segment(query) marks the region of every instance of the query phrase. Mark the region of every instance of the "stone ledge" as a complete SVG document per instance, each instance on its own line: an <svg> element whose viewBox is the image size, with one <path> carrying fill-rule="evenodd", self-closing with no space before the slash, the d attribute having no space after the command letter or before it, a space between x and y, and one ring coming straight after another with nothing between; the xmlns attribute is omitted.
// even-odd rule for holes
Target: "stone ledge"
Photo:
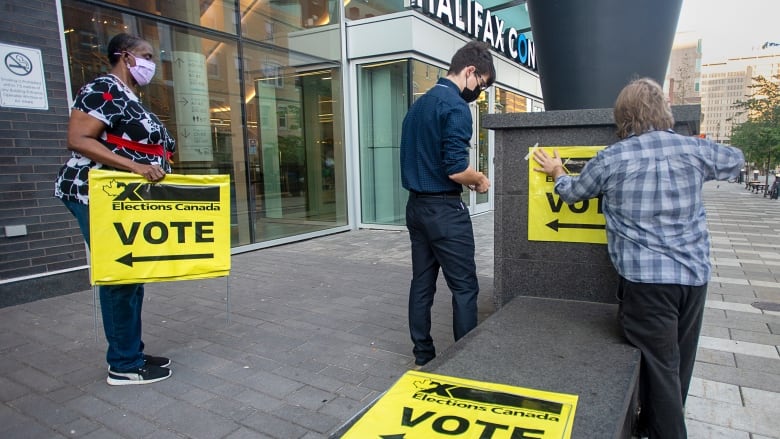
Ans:
<svg viewBox="0 0 780 439"><path fill-rule="evenodd" d="M629 438L635 412L640 362L640 351L627 343L623 337L616 317L617 305L589 302L517 296L470 333L423 368L424 371L445 375L561 393L575 394L579 396L571 438ZM339 438L365 412L366 408L346 425L341 427L331 438Z"/></svg>

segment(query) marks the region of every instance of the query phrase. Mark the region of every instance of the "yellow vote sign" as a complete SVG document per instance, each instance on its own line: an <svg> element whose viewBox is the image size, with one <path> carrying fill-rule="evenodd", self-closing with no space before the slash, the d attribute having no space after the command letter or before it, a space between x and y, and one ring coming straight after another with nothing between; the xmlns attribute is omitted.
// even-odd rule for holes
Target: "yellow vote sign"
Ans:
<svg viewBox="0 0 780 439"><path fill-rule="evenodd" d="M416 371L408 371L343 435L341 439L434 439L438 438L479 439L516 439L523 438L546 439L559 439L570 438L578 397L574 395L555 393L506 385L471 380Z"/></svg>
<svg viewBox="0 0 780 439"><path fill-rule="evenodd" d="M161 182L152 183L133 173L98 170L89 172L91 280L94 285L105 285L208 278L226 276L230 269L230 210L229 175L184 175L168 174Z"/></svg>
<svg viewBox="0 0 780 439"><path fill-rule="evenodd" d="M528 240L533 241L553 241L606 244L605 220L601 207L601 197L582 201L571 205L566 204L554 191L554 180L541 172L534 171L534 168L539 166L533 159L533 148L529 148ZM556 148L563 162L565 171L570 175L578 175L587 162L606 146L551 146L542 148L551 156Z"/></svg>

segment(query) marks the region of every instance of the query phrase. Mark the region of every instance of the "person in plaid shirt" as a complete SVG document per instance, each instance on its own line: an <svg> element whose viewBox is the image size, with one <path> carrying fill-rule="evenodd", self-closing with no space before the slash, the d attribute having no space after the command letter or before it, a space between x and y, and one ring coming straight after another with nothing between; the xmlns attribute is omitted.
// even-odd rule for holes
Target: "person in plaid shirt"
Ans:
<svg viewBox="0 0 780 439"><path fill-rule="evenodd" d="M684 136L673 132L674 119L661 87L652 79L642 78L633 81L620 92L614 108L614 117L620 141L605 148L586 164L579 176L567 175L556 149L551 156L541 149L534 150L534 160L542 167L534 169L555 178L554 190L563 201L570 204L602 195L609 256L619 275L618 295L620 321L626 339L642 351L642 368L640 374L640 431L651 438L675 439L687 437L684 415L684 408L693 369L711 269L709 254L710 241L702 198L702 183L712 180L727 180L738 175L744 162L743 152L738 148L719 144L704 138Z"/></svg>

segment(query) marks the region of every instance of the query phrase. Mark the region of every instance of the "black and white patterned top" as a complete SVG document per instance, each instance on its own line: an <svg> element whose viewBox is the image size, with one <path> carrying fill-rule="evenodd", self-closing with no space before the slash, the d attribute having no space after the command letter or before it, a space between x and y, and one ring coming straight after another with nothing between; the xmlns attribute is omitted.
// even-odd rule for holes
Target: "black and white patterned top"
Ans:
<svg viewBox="0 0 780 439"><path fill-rule="evenodd" d="M170 163L163 157L118 147L109 143L105 139L106 133L139 143L151 145L161 145L171 153L175 151L175 141L156 115L144 107L133 91L114 75L110 74L97 78L80 89L75 100L73 111L82 111L99 120L107 126L106 130L99 141L114 153L144 164L157 164L167 173L171 172ZM71 157L60 169L55 184L55 197L84 204L89 204L88 189L88 173L90 169L110 168L74 152Z"/></svg>

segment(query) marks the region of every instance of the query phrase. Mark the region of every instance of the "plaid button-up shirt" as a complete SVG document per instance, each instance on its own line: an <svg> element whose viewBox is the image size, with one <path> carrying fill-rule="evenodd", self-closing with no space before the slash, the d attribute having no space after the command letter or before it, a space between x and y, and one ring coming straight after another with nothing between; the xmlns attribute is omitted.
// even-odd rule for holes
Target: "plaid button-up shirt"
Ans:
<svg viewBox="0 0 780 439"><path fill-rule="evenodd" d="M555 182L555 191L569 204L603 195L603 212L605 216L609 256L620 276L634 282L673 284L699 286L707 283L711 273L710 242L702 199L702 184L710 180L724 180L737 176L744 160L741 150L700 138L683 136L670 131L651 131L638 136L631 136L604 149L589 161L578 176L561 175Z"/></svg>

